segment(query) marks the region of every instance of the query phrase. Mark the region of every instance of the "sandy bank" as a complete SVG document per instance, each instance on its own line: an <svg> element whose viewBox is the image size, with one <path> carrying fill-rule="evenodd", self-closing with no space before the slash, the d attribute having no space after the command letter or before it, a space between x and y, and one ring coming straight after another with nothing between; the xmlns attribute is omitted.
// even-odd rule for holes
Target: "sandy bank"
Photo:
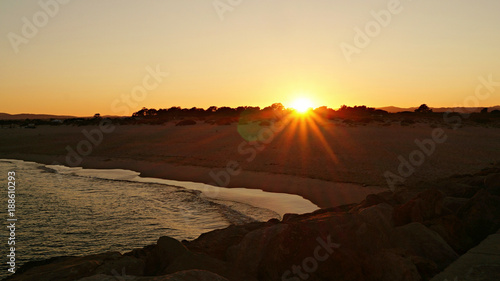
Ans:
<svg viewBox="0 0 500 281"><path fill-rule="evenodd" d="M301 124L288 126L253 156L249 153L241 153L252 147L239 135L237 125L223 126L200 124L194 126L176 127L172 124L161 125L119 126L111 133L105 134L101 143L93 147L90 155L85 157L79 166L87 168L115 168L132 170L141 172L141 176L206 183L215 183L210 173L219 173L230 161L237 162L242 171L239 175L230 177L229 187L259 188L266 191L287 193L300 195L321 207L333 206L361 201L367 194L388 189L383 175L385 171L397 172L399 163L398 156L408 158L409 154L417 148L415 141L430 138L433 128L426 124L402 127L398 125L388 126L371 125L355 127L348 127L326 122L322 124ZM434 153L405 180L404 184L413 185L457 174L474 173L500 159L500 148L498 144L500 130L493 128L468 127L457 130L444 129L447 139L445 143L437 145ZM67 146L73 149L85 138L83 130L91 131L96 127L42 126L35 129L0 129L0 158L20 159L49 164L56 162L66 165Z"/></svg>

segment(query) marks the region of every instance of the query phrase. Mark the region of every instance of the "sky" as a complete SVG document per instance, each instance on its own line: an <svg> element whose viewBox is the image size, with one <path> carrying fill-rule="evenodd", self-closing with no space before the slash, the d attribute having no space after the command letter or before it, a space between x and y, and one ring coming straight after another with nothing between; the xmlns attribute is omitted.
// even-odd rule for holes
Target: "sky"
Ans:
<svg viewBox="0 0 500 281"><path fill-rule="evenodd" d="M229 106L267 106L278 101L289 107L297 98L308 97L314 105L337 108L344 104L351 105L415 107L425 103L432 107L459 106L500 106L500 0L465 1L461 0L375 0L369 1L305 0L145 0L141 1L125 0L1 0L0 8L0 112L81 115L129 115L143 107L151 108Z"/></svg>

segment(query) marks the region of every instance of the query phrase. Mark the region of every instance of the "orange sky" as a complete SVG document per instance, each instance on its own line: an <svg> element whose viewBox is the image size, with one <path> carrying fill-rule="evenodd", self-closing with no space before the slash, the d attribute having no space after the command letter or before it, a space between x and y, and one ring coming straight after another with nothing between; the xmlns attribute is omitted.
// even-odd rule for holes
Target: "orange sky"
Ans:
<svg viewBox="0 0 500 281"><path fill-rule="evenodd" d="M305 1L301 0L275 1L243 1L233 7L228 0L150 1L71 1L64 5L62 0L22 1L0 1L0 33L4 35L0 43L0 112L87 115L95 114L127 115L143 107L166 108L173 106L189 107L230 106L250 105L263 107L279 101L289 106L297 97L308 96L316 106L325 105L336 108L343 104L379 107L391 105L403 107L417 106L424 103L434 107L449 106L491 106L500 104L500 72L500 32L500 1L396 1ZM479 90L481 98L473 97L481 83L478 78L491 76L493 82Z"/></svg>

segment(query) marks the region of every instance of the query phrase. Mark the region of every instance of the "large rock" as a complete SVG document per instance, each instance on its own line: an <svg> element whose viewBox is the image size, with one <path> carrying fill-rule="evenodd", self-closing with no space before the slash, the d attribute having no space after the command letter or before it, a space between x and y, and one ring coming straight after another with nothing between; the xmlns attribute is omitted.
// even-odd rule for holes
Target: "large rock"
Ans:
<svg viewBox="0 0 500 281"><path fill-rule="evenodd" d="M101 274L88 277L77 280L80 281L124 281L128 280L139 281L228 281L228 279L222 277L216 274L207 271L199 270L190 270L186 271L183 271L172 274L160 276L142 277L133 276L127 275L113 275L113 276Z"/></svg>
<svg viewBox="0 0 500 281"><path fill-rule="evenodd" d="M392 196L394 201L398 204L404 204L415 198L419 193L418 191L409 190L405 188L401 189L399 189L394 192Z"/></svg>
<svg viewBox="0 0 500 281"><path fill-rule="evenodd" d="M368 194L365 199L354 207L352 211L359 211L359 210L383 203L387 203L387 202L384 198L384 197L378 194Z"/></svg>
<svg viewBox="0 0 500 281"><path fill-rule="evenodd" d="M98 267L95 271L95 273L110 274L114 274L119 272L124 273L131 275L143 275L145 265L144 261L130 256L124 256L118 259L112 259L104 262L104 264Z"/></svg>
<svg viewBox="0 0 500 281"><path fill-rule="evenodd" d="M177 258L188 252L188 250L182 243L175 239L167 236L159 237L156 247L152 248L146 255L145 260L145 267L144 274L152 276L159 275L164 272L169 265Z"/></svg>
<svg viewBox="0 0 500 281"><path fill-rule="evenodd" d="M464 225L462 221L455 215L448 215L425 222L426 226L437 233L459 254L463 254L469 249L474 246L474 242L466 233Z"/></svg>
<svg viewBox="0 0 500 281"><path fill-rule="evenodd" d="M286 238L285 231L289 230L290 226L286 224L281 224L255 230L249 233L242 239L240 243L229 248L227 254L228 260L233 261L235 266L252 275L256 276L260 266L265 258L275 259L275 262L280 262L280 258L275 256L284 254L291 249L289 247L285 248L280 251L270 251L271 248L275 249L277 244L278 245L282 244L282 240Z"/></svg>
<svg viewBox="0 0 500 281"><path fill-rule="evenodd" d="M400 227L396 227L391 238L393 246L408 250L411 254L431 260L436 263L438 269L442 270L452 262L458 258L458 254L452 249L440 235L426 227L423 224L415 222Z"/></svg>
<svg viewBox="0 0 500 281"><path fill-rule="evenodd" d="M466 231L469 236L474 239L475 243L478 243L491 234L496 232L500 227L500 196L494 196L484 189L480 189L474 197L469 200L469 202L460 209L458 215L462 220L465 226Z"/></svg>
<svg viewBox="0 0 500 281"><path fill-rule="evenodd" d="M99 274L104 274L111 275L116 272L121 272L125 271L131 274L142 274L143 265L142 261L132 257L125 257L117 252L109 252L103 254L93 255L82 257L72 257L52 259L52 262L30 268L29 264L8 279L11 280L19 281L26 280L37 280L41 281L58 280L64 281L75 280L84 277Z"/></svg>
<svg viewBox="0 0 500 281"><path fill-rule="evenodd" d="M393 216L395 225L398 226L404 225L413 222L423 222L450 213L449 210L443 208L444 194L437 190L429 189L418 194L415 198L400 206L394 209Z"/></svg>
<svg viewBox="0 0 500 281"><path fill-rule="evenodd" d="M159 239L155 247L146 250L143 258L145 261L145 266L144 275L149 276L160 276L188 270L203 270L208 271L233 279L240 279L246 275L230 269L224 261L217 259L203 253L194 253L189 250L179 241L170 237L164 236ZM133 253L137 256L141 256L140 250Z"/></svg>
<svg viewBox="0 0 500 281"><path fill-rule="evenodd" d="M367 271L368 280L401 281L420 281L421 277L416 266L409 255L406 255L402 252L395 249L385 249L372 256L369 263L365 267Z"/></svg>
<svg viewBox="0 0 500 281"><path fill-rule="evenodd" d="M448 196L452 197L465 198L469 199L474 196L476 192L483 187L481 183L481 185L473 185L461 182L453 183L447 182L444 187L439 189L443 192ZM478 180L478 184L479 183L483 180Z"/></svg>
<svg viewBox="0 0 500 281"><path fill-rule="evenodd" d="M433 261L423 257L417 256L411 256L412 263L414 264L418 271L423 281L424 280L429 280L438 273L441 271L437 269L439 268L437 266Z"/></svg>
<svg viewBox="0 0 500 281"><path fill-rule="evenodd" d="M169 275L163 277L165 279L161 279L162 277L157 277L149 279L145 279L143 280L158 281L227 281L229 280L211 272L200 270L189 270L187 271L183 271L179 272ZM143 279L137 279L140 281Z"/></svg>
<svg viewBox="0 0 500 281"><path fill-rule="evenodd" d="M226 263L220 260L211 257L207 255L202 253L197 253L187 252L177 258L166 268L162 271L159 275L171 274L182 271L191 270L203 270L212 272L228 278L234 280L242 279L242 276L248 276L241 272L232 270Z"/></svg>
<svg viewBox="0 0 500 281"><path fill-rule="evenodd" d="M496 174L491 174L485 177L484 182L485 187L487 191L493 195L500 196L500 173L494 173Z"/></svg>
<svg viewBox="0 0 500 281"><path fill-rule="evenodd" d="M390 205L386 203L376 205L360 210L358 214L361 219L367 223L375 226L387 236L393 231L394 225L392 217L392 213L394 208Z"/></svg>
<svg viewBox="0 0 500 281"><path fill-rule="evenodd" d="M254 230L265 226L266 225L273 225L272 221L267 223L251 223L243 225L232 225L224 229L215 230L201 235L196 239L192 241L184 243L188 249L194 252L205 253L215 258L222 260L226 260L226 254L228 247L238 244L247 233Z"/></svg>
<svg viewBox="0 0 500 281"><path fill-rule="evenodd" d="M458 214L458 212L460 209L461 208L468 203L469 199L465 198L453 197L445 197L443 203L443 207L451 211L452 214Z"/></svg>

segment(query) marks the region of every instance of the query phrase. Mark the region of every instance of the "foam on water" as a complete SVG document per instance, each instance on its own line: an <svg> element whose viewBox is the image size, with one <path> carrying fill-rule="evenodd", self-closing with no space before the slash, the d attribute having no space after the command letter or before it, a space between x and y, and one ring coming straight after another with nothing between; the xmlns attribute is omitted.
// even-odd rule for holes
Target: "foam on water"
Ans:
<svg viewBox="0 0 500 281"><path fill-rule="evenodd" d="M268 209L278 213L281 217L286 213L299 213L297 214L312 212L320 208L318 206L300 196L289 194L267 192L257 189L235 188L227 188L209 185L207 184L194 182L140 177L138 172L128 170L116 169L83 169L79 167L72 168L64 166L52 165L46 167L53 169L62 174L71 174L81 176L94 177L104 179L133 181L147 183L155 183L183 187L192 190L201 191L204 196L212 199L237 202L247 204L256 207Z"/></svg>

